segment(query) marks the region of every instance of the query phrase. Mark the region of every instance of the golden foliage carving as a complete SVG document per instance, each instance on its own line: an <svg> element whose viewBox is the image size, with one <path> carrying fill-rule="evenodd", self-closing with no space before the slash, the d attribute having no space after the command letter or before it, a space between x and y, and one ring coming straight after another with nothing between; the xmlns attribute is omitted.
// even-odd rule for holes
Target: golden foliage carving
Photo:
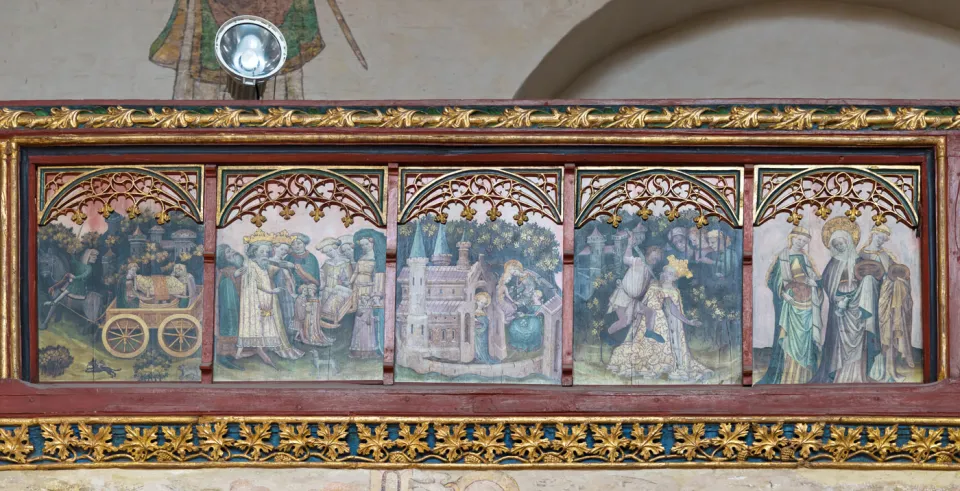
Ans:
<svg viewBox="0 0 960 491"><path fill-rule="evenodd" d="M464 109L457 107L447 107L443 109L438 122L434 125L439 128L469 128L471 125L470 116L478 111L475 109Z"/></svg>
<svg viewBox="0 0 960 491"><path fill-rule="evenodd" d="M623 209L629 206L637 208L636 215L645 220L652 216L652 209L659 203L667 205L664 215L671 221L676 220L684 209L695 211L696 215L693 219L698 228L705 226L711 217L725 222L735 227L741 226L741 218L738 213L740 198L737 188L740 178L739 171L729 172L719 171L711 175L697 175L666 169L648 172L642 171L631 174L612 172L607 173L601 172L579 173L580 191L578 216L574 226L581 227L590 221L603 218L615 228L621 223Z"/></svg>
<svg viewBox="0 0 960 491"><path fill-rule="evenodd" d="M857 452L861 448L860 443L863 431L863 427L858 426L854 428L832 425L831 424L829 441L824 445L824 449L832 455L835 461L844 461L852 454Z"/></svg>
<svg viewBox="0 0 960 491"><path fill-rule="evenodd" d="M15 463L23 464L26 463L27 456L31 454L34 448L29 439L29 427L26 425L21 425L13 429L9 430L0 429L0 458L5 458Z"/></svg>
<svg viewBox="0 0 960 491"><path fill-rule="evenodd" d="M483 465L507 467L530 464L660 466L700 464L748 466L779 465L843 467L902 465L960 468L960 426L929 426L923 423L911 425L909 439L898 445L897 425L814 421L794 423L740 420L715 422L689 420L667 423L674 438L664 445L663 422L626 422L589 418L542 423L531 420L513 423L507 419L447 420L432 422L428 419L407 418L399 422L378 418L357 418L342 423L235 418L207 419L197 424L149 422L117 419L115 425L99 420L69 422L26 420L21 424L0 425L0 469L31 466L135 464L139 466L184 464L223 465L290 463L328 464L336 467L395 464L474 466Z"/></svg>
<svg viewBox="0 0 960 491"><path fill-rule="evenodd" d="M22 115L28 115L29 113L23 110L12 110L5 108L0 108L0 129L10 129L15 128L19 125L19 120Z"/></svg>
<svg viewBox="0 0 960 491"><path fill-rule="evenodd" d="M772 129L797 130L810 130L813 126L813 115L823 110L814 108L804 110L798 107L787 106L782 113L779 109L774 109L774 115L780 120L772 126Z"/></svg>
<svg viewBox="0 0 960 491"><path fill-rule="evenodd" d="M911 228L918 227L917 211L913 202L903 203L917 194L919 169L906 169L898 175L896 170L890 170L881 175L867 169L835 167L809 172L805 169L791 169L761 168L758 195L758 206L755 213L755 225L759 225L785 213L789 222L797 226L802 221L804 207L814 207L816 216L825 219L831 215L834 206L844 206L848 208L845 215L854 222L862 213L861 208L870 208L875 211L872 218L877 225L885 223L888 217L892 217L897 221ZM904 196L902 201L896 194L897 190Z"/></svg>
<svg viewBox="0 0 960 491"><path fill-rule="evenodd" d="M607 128L622 128L637 129L646 127L645 117L653 111L650 109L643 109L636 107L629 107L625 106L620 108L614 116L612 121L603 126Z"/></svg>
<svg viewBox="0 0 960 491"><path fill-rule="evenodd" d="M676 128L687 129L698 128L703 124L702 119L702 115L706 112L711 111L711 108L701 107L682 107L678 106L671 111L668 109L663 109L663 114L669 118L669 122L665 128Z"/></svg>
<svg viewBox="0 0 960 491"><path fill-rule="evenodd" d="M359 126L394 128L523 128L537 126L545 128L619 128L696 129L706 126L725 129L810 130L816 125L822 130L890 129L912 131L931 129L954 130L960 128L960 114L940 114L941 109L905 107L859 108L854 106L836 107L786 106L782 110L777 106L654 107L619 106L612 112L606 107L576 106L563 109L525 108L420 107L412 109L400 107L373 108L369 110L336 107L313 113L310 108L291 110L280 107L239 109L220 107L212 111L164 107L124 108L117 105L87 109L55 107L40 110L0 108L0 129L26 128L52 130L79 128L166 128L307 127L347 128Z"/></svg>
<svg viewBox="0 0 960 491"><path fill-rule="evenodd" d="M631 438L628 443L629 447L637 452L638 455L644 460L649 460L654 456L663 453L665 449L662 443L662 430L663 426L660 422L651 426L645 430L643 426L636 424L632 425Z"/></svg>
<svg viewBox="0 0 960 491"><path fill-rule="evenodd" d="M447 212L451 207L458 206L462 208L460 216L468 221L476 217L478 205L484 204L490 207L485 215L492 222L503 216L501 209L508 207L517 211L510 216L519 225L526 223L531 213L538 214L559 224L562 220L560 209L560 187L562 179L558 169L503 171L452 172L439 170L403 169L400 180L406 184L401 204L401 222L405 223L420 216L432 214L437 222L445 223L449 217Z"/></svg>
<svg viewBox="0 0 960 491"><path fill-rule="evenodd" d="M325 210L332 207L340 209L343 213L341 220L348 228L356 218L362 218L377 226L385 226L381 199L382 175L375 170L359 175L342 175L333 170L317 173L293 168L272 174L269 178L257 181L270 171L262 169L237 169L221 175L225 182L221 187L221 204L224 208L218 210L218 225L223 227L249 216L254 225L261 227L267 220L265 214L268 210L277 209L281 218L288 220L297 214L293 207L301 205L308 209L308 214L317 222L325 216Z"/></svg>
<svg viewBox="0 0 960 491"><path fill-rule="evenodd" d="M202 219L200 207L202 167L196 166L188 169L156 172L136 169L101 172L97 171L82 173L69 168L47 169L44 174L44 199L40 204L41 219L39 224L43 225L62 216L68 216L80 226L89 215L84 210L90 211L94 207L105 219L118 210L113 207L122 202L127 204L126 210L119 211L132 219L142 213L141 207L149 203L154 203L158 209L155 215L158 224L162 225L170 220L170 213L176 211L199 223Z"/></svg>
<svg viewBox="0 0 960 491"><path fill-rule="evenodd" d="M141 112L136 109L129 109L118 106L107 108L107 113L104 115L99 115L95 116L89 120L88 124L94 128L128 128L134 126L133 118L136 113Z"/></svg>
<svg viewBox="0 0 960 491"><path fill-rule="evenodd" d="M763 108L749 108L741 106L736 106L731 108L729 115L729 121L718 126L722 128L729 128L744 129L757 128L760 126L759 117L761 113L765 111Z"/></svg>
<svg viewBox="0 0 960 491"><path fill-rule="evenodd" d="M525 109L518 107L504 109L504 110L500 121L493 126L496 128L515 128L530 127L532 124L532 115L539 111L535 109Z"/></svg>

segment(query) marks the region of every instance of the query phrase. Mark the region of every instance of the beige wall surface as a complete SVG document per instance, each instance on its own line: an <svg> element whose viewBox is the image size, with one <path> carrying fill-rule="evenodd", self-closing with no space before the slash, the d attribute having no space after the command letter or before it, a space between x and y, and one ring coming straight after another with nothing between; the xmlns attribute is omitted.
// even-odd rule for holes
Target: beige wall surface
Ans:
<svg viewBox="0 0 960 491"><path fill-rule="evenodd" d="M829 1L717 0L396 0L337 0L369 68L362 68L326 0L313 0L313 13L326 47L297 71L296 90L270 90L265 98L348 99L540 98L715 98L719 97L914 98L957 98L954 83L960 50L960 3L952 0L833 0ZM195 14L204 3L194 0L8 0L0 17L0 100L35 99L117 99L222 98L222 91L183 89L192 82L188 61L200 51L186 42L175 44L183 62L161 66L149 59L150 48L177 9ZM230 8L271 3L240 0L210 0ZM199 23L185 16L172 31L194 32Z"/></svg>
<svg viewBox="0 0 960 491"><path fill-rule="evenodd" d="M767 489L804 491L820 489L843 490L946 490L960 488L960 477L954 472L926 471L912 473L884 471L810 470L680 470L588 471L562 470L540 471L440 471L418 470L389 471L301 469L115 470L97 470L0 472L0 489L67 491L211 491L215 490L244 491L535 491L579 491L602 490L609 491L655 489L659 491L708 489L714 491Z"/></svg>

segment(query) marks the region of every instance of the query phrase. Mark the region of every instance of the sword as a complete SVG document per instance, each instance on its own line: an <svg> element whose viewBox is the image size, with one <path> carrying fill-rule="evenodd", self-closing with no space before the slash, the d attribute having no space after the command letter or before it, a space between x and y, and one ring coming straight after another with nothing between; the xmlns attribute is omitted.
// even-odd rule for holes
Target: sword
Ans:
<svg viewBox="0 0 960 491"><path fill-rule="evenodd" d="M326 0L337 20L340 27L359 62L365 70L369 69L367 63L353 35L351 30L347 24L345 19L336 1L337 0Z"/></svg>

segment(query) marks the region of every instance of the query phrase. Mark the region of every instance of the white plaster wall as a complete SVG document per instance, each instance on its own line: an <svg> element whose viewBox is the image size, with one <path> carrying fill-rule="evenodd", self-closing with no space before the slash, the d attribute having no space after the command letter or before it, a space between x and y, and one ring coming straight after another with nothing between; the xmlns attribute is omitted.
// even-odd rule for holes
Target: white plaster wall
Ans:
<svg viewBox="0 0 960 491"><path fill-rule="evenodd" d="M326 48L304 68L304 93L311 99L510 98L536 64L571 28L606 2L602 0L342 0L338 3L370 67L365 71L355 58L325 0L316 0L319 24ZM150 45L165 25L176 0L0 0L0 83L0 100L96 98L170 99L173 93L174 70L153 65L148 59Z"/></svg>
<svg viewBox="0 0 960 491"><path fill-rule="evenodd" d="M956 82L960 69L954 60L960 59L960 32L951 28L918 19L893 10L831 2L791 1L732 9L691 19L670 29L642 37L617 50L593 66L558 96L562 98L956 98L960 95Z"/></svg>

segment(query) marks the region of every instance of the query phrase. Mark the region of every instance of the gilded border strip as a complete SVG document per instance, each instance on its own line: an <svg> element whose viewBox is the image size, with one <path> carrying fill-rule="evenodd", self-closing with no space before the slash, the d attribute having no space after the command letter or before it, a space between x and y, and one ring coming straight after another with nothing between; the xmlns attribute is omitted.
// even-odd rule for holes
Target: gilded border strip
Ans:
<svg viewBox="0 0 960 491"><path fill-rule="evenodd" d="M436 468L520 468L777 467L809 467L895 469L960 469L960 418L861 418L747 417L727 418L590 417L512 418L333 417L320 418L274 417L80 417L76 418L0 419L0 470L117 467L160 467L305 466L343 468L431 467Z"/></svg>
<svg viewBox="0 0 960 491"><path fill-rule="evenodd" d="M937 180L936 226L937 248L937 295L939 306L949 305L947 270L947 210L946 178L946 137L931 135L878 135L874 134L844 135L806 135L798 134L768 135L678 134L580 133L529 133L521 132L489 134L466 132L428 133L424 134L404 133L357 132L274 133L262 134L232 131L225 131L217 134L197 135L168 132L116 134L74 133L59 132L47 135L16 135L7 138L8 152L5 178L18 171L10 162L17 162L18 145L37 146L119 144L125 145L146 144L265 144L269 145L292 144L418 144L573 145L682 146L725 145L743 147L801 146L806 147L851 146L878 147L925 147L934 149ZM10 305L18 306L20 300L18 263L11 258L18 258L19 232L18 223L4 220L0 224L0 233L8 246L9 254L2 259L8 270L16 274L0 275L0 291L9 292L4 300ZM938 311L938 380L946 379L948 372L948 309L941 307ZM11 367L17 370L4 369L8 378L20 378L20 371L16 360L19 356L19 341L15 336L6 350L0 353L0 367ZM20 329L19 308L2 311L0 334L15 333ZM16 218L19 202L15 181L11 180L10 188L0 190L9 193L0 203L9 217ZM0 122L10 116L0 112Z"/></svg>
<svg viewBox="0 0 960 491"><path fill-rule="evenodd" d="M211 128L218 129L241 128L477 128L500 129L536 128L611 129L691 129L793 131L818 130L886 130L909 131L960 129L960 108L936 107L809 105L800 103L783 105L729 104L706 106L619 106L583 105L563 107L539 106L528 107L493 105L486 106L332 107L319 106L295 108L273 107L168 107L133 106L29 107L0 108L0 129L58 130L84 128L96 129L107 128Z"/></svg>

